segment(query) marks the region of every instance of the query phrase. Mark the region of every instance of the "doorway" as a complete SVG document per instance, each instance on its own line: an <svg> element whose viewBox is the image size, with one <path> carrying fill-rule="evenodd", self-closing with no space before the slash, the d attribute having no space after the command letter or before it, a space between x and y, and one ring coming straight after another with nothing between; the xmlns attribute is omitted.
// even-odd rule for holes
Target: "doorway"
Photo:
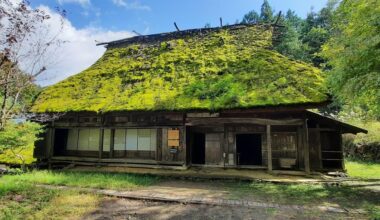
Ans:
<svg viewBox="0 0 380 220"><path fill-rule="evenodd" d="M193 139L191 149L192 149L191 156L192 160L192 164L205 164L205 134L201 133L193 133Z"/></svg>
<svg viewBox="0 0 380 220"><path fill-rule="evenodd" d="M65 154L67 143L68 133L68 129L55 129L54 146L54 156L61 156Z"/></svg>
<svg viewBox="0 0 380 220"><path fill-rule="evenodd" d="M259 134L237 134L236 137L236 144L237 160L237 164L240 165L262 165L262 156L261 135Z"/></svg>

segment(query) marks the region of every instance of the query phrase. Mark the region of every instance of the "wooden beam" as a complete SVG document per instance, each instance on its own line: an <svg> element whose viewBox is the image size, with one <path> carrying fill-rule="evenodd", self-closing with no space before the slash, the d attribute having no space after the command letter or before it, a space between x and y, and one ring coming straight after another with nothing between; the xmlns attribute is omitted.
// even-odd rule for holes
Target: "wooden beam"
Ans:
<svg viewBox="0 0 380 220"><path fill-rule="evenodd" d="M103 148L104 130L103 128L100 128L99 139L99 159L100 159L102 158Z"/></svg>
<svg viewBox="0 0 380 220"><path fill-rule="evenodd" d="M280 11L275 22L274 23L275 27L277 25L281 17L282 11Z"/></svg>
<svg viewBox="0 0 380 220"><path fill-rule="evenodd" d="M310 152L309 145L309 139L307 123L307 118L304 122L303 131L304 129L304 139L303 137L304 142L303 147L304 145L304 160L305 172L308 174L310 174L310 155L309 150Z"/></svg>
<svg viewBox="0 0 380 220"><path fill-rule="evenodd" d="M174 24L174 25L177 31L181 31L180 30L177 25L175 21Z"/></svg>
<svg viewBox="0 0 380 220"><path fill-rule="evenodd" d="M223 24L222 17L220 17L220 27L223 27Z"/></svg>
<svg viewBox="0 0 380 220"><path fill-rule="evenodd" d="M221 125L230 123L245 124L249 124L268 125L302 125L304 120L300 119L280 119L276 120L272 119L254 118L187 118L187 121L186 126L202 125L219 124Z"/></svg>
<svg viewBox="0 0 380 220"><path fill-rule="evenodd" d="M50 133L51 137L51 143L49 153L49 158L50 158L54 155L55 139L55 129L54 127L50 129L51 131L51 135Z"/></svg>
<svg viewBox="0 0 380 220"><path fill-rule="evenodd" d="M267 145L267 155L268 171L271 172L272 170L272 148L271 131L271 125L267 125L266 128Z"/></svg>
<svg viewBox="0 0 380 220"><path fill-rule="evenodd" d="M318 161L318 169L322 169L323 168L322 165L323 167L322 160L322 151L321 146L322 148L321 143L320 128L319 124L316 125L317 131L317 140L318 154L318 158L319 156Z"/></svg>

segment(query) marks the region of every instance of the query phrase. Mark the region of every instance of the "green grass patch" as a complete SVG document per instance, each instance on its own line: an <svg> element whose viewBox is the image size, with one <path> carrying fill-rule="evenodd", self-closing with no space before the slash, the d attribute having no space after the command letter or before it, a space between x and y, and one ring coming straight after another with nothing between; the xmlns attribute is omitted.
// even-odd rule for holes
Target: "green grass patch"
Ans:
<svg viewBox="0 0 380 220"><path fill-rule="evenodd" d="M237 184L227 184L227 189L232 192L232 197L242 199L253 199L259 201L279 204L294 205L306 205L313 206L317 205L334 206L338 205L342 207L356 209L363 209L367 211L372 218L380 218L380 194L367 189L351 187L348 186L334 187L322 185L300 184L281 184L261 183L253 182L249 183L245 182L240 182Z"/></svg>
<svg viewBox="0 0 380 220"><path fill-rule="evenodd" d="M367 179L380 179L380 163L370 162L358 161L346 160L345 163L346 168L349 176L352 177Z"/></svg>
<svg viewBox="0 0 380 220"><path fill-rule="evenodd" d="M108 173L86 172L82 172L74 171L76 172L64 171L35 171L19 175L9 176L5 176L0 179L0 183L3 181L8 181L12 182L16 184L21 183L40 184L63 185L81 187L101 188L114 189L122 189L126 190L146 186L151 185L157 182L159 178L157 177L145 175L126 174L116 173Z"/></svg>
<svg viewBox="0 0 380 220"><path fill-rule="evenodd" d="M74 219L78 219L84 215L94 210L98 207L101 197L96 195L70 190L65 191L40 188L27 183L14 182L1 178L0 185L1 192L0 197L0 219Z"/></svg>
<svg viewBox="0 0 380 220"><path fill-rule="evenodd" d="M35 186L35 184L68 185L69 186L116 189L120 189L127 190L150 185L158 181L158 177L142 175L102 173L82 172L56 171L33 171L33 172L17 175L7 175L0 177L0 219L77 219L94 210L98 207L102 197L94 194L80 192L75 190L59 190L47 189Z"/></svg>

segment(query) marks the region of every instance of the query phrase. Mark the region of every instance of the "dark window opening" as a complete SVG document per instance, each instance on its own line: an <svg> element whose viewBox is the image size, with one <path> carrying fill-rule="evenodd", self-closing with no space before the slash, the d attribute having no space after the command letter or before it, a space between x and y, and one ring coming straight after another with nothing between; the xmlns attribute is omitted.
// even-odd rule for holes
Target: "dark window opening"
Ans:
<svg viewBox="0 0 380 220"><path fill-rule="evenodd" d="M261 135L259 134L238 134L237 133L236 138L236 139L237 161L238 165L262 165L262 156Z"/></svg>
<svg viewBox="0 0 380 220"><path fill-rule="evenodd" d="M59 156L64 155L65 149L67 144L68 134L68 129L55 129L54 147L54 154L55 156Z"/></svg>
<svg viewBox="0 0 380 220"><path fill-rule="evenodd" d="M192 164L205 164L205 134L201 133L195 133L193 134L193 138L192 147L191 145L192 152L191 156L192 158Z"/></svg>

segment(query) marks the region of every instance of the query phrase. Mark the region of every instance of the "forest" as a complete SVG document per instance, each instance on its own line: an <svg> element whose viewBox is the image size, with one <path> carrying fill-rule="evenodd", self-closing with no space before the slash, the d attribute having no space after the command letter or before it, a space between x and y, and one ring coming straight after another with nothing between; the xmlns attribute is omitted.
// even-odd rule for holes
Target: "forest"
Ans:
<svg viewBox="0 0 380 220"><path fill-rule="evenodd" d="M279 41L274 46L275 50L288 57L310 63L324 71L327 78L327 86L334 101L327 108L318 110L319 112L362 127L369 130L368 135L361 134L355 136L346 136L344 144L346 156L358 159L380 161L380 155L380 37L380 3L375 0L363 0L355 1L345 0L341 1L335 0L329 0L325 7L318 11L311 10L304 19L290 9L284 13L275 11L267 0L264 0L259 13L253 10L244 15L241 22L246 23L256 22L266 23L275 22L279 15L279 22L283 27Z"/></svg>

